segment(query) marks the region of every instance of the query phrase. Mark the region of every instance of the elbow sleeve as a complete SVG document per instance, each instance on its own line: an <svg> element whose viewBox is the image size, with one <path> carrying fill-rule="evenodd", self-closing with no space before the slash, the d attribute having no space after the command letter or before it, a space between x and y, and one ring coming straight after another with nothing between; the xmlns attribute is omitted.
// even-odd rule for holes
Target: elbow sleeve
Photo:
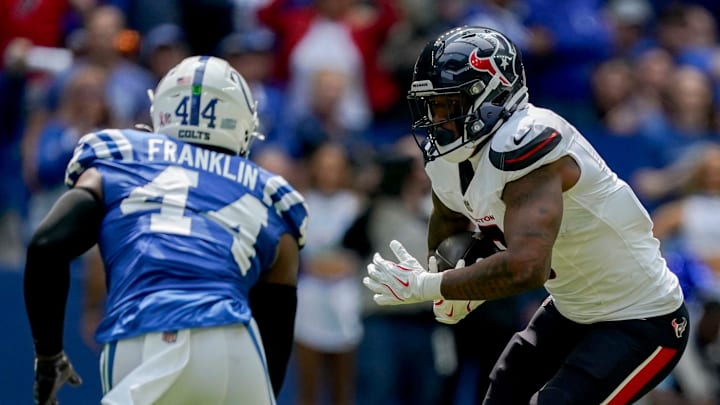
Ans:
<svg viewBox="0 0 720 405"><path fill-rule="evenodd" d="M103 214L102 204L89 191L82 189L72 189L64 194L55 204L33 235L27 250L24 278L24 296L26 309L37 354L42 355L51 355L61 351L63 343L63 329L65 307L69 289L69 265L72 260L86 251L96 243L99 227Z"/></svg>
<svg viewBox="0 0 720 405"><path fill-rule="evenodd" d="M296 286L270 283L259 283L250 290L250 304L253 316L259 328L265 351L270 378L275 395L278 395L283 383L294 339L294 326L297 303Z"/></svg>

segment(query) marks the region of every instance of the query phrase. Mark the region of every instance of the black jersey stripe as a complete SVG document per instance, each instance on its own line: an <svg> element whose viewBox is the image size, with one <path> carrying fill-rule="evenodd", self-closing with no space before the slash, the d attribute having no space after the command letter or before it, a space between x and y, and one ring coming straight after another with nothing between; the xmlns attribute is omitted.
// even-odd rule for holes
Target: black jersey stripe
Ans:
<svg viewBox="0 0 720 405"><path fill-rule="evenodd" d="M472 180L475 174L475 171L472 163L469 159L459 163L458 167L459 169L459 176L460 180L461 192L464 195Z"/></svg>
<svg viewBox="0 0 720 405"><path fill-rule="evenodd" d="M493 165L500 170L509 171L515 171L524 169L536 162L553 150L561 141L562 137L558 131L552 128L546 128L528 144L516 150L505 152L499 152L491 148L489 153L489 157Z"/></svg>

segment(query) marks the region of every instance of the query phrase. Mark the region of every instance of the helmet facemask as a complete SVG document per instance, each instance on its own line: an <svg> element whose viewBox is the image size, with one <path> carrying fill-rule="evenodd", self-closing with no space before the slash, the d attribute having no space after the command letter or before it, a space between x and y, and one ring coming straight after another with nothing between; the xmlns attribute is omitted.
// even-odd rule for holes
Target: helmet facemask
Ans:
<svg viewBox="0 0 720 405"><path fill-rule="evenodd" d="M422 131L426 136L425 150L427 155L433 157L448 155L469 142L468 133L465 129L465 123L472 118L470 114L472 101L466 94L456 89L449 89L441 93L425 95L408 96L413 121L412 130L417 142L418 138L417 132Z"/></svg>

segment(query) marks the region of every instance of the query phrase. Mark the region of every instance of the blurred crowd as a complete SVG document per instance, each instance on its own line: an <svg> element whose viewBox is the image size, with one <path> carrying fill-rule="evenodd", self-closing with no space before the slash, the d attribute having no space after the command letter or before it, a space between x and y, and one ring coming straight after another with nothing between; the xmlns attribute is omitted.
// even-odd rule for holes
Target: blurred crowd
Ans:
<svg viewBox="0 0 720 405"><path fill-rule="evenodd" d="M27 239L64 188L64 169L80 136L96 129L150 125L148 93L169 68L190 54L223 56L246 78L258 103L264 142L255 143L251 158L284 176L307 197L311 217L301 271L294 365L292 403L475 404L487 382L487 373L507 338L526 323L528 313L545 297L542 291L482 306L456 328L438 324L427 306L377 307L359 282L369 255L377 251L385 256L390 239L400 239L415 257L426 257L426 222L429 211L429 189L419 148L409 133L410 121L405 99L415 60L425 43L450 27L466 24L487 26L505 32L523 51L531 102L560 112L587 137L617 174L635 189L653 218L671 269L679 275L694 316L694 343L674 374L648 397L649 404L720 404L720 327L720 178L720 3L708 0L344 0L4 0L0 21L0 270L21 272ZM102 265L91 254L77 266L90 274Z"/></svg>

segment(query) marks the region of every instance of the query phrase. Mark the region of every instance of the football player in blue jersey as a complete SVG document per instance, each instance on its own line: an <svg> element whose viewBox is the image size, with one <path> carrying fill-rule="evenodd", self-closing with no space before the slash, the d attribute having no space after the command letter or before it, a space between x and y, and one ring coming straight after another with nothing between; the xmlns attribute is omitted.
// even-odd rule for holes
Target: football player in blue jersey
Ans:
<svg viewBox="0 0 720 405"><path fill-rule="evenodd" d="M578 130L553 111L529 104L521 53L503 33L480 27L461 27L447 31L427 44L417 60L408 97L414 114L413 130L425 138L420 143L426 158L426 171L432 183L434 208L429 221L428 244L430 253L448 236L475 226L502 250L474 263L461 263L455 268L437 274L434 257L428 263L429 272L395 240L390 246L398 259L391 261L376 254L364 282L380 305L433 301L438 321L456 323L483 301L510 296L543 287L551 294L534 315L525 329L512 337L492 371L484 404L626 404L639 399L667 376L683 354L688 340L688 314L677 277L669 270L653 235L651 219L628 185L617 177Z"/></svg>
<svg viewBox="0 0 720 405"><path fill-rule="evenodd" d="M196 56L183 60L162 79L152 97L153 132L109 129L85 135L79 142L65 174L69 189L57 202L36 231L28 248L24 282L25 301L35 346L35 401L40 404L52 404L61 385L81 383L63 349L63 323L69 283L69 262L97 243L105 265L107 292L105 313L94 338L104 346L99 364L103 389L102 404L273 404L283 381L293 339L299 249L303 247L307 213L303 197L282 178L247 160L252 140L259 136L255 102L244 79L222 59Z"/></svg>

